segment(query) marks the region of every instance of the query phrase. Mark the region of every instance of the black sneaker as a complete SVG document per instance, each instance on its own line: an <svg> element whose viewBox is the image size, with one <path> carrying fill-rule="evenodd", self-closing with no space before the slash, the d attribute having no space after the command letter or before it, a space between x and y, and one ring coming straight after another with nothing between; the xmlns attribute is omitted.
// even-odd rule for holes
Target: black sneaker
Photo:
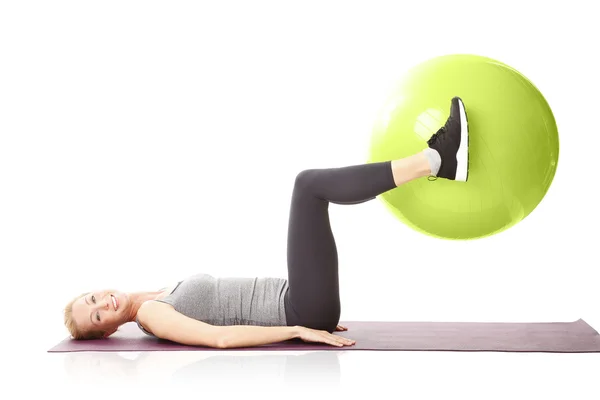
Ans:
<svg viewBox="0 0 600 400"><path fill-rule="evenodd" d="M439 129L427 142L430 148L434 149L440 154L441 160L441 166L436 176L452 180L463 181L467 182L468 174L468 127L467 116L463 101L458 97L454 97L451 101L450 115L444 126Z"/></svg>

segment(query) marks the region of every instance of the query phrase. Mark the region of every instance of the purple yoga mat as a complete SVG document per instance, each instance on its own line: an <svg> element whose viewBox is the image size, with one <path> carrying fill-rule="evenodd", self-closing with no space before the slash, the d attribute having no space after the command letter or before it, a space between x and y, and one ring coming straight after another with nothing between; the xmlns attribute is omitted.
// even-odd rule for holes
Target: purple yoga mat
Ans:
<svg viewBox="0 0 600 400"><path fill-rule="evenodd" d="M198 351L207 350L230 351L253 350L301 351L310 350L362 350L415 351L492 351L515 352L552 352L569 353L600 352L600 337L597 331L581 319L571 322L530 323L486 322L388 322L345 321L339 322L349 330L334 333L357 341L355 345L340 347L316 343L306 343L299 339L295 339L273 344L251 347L227 349L183 345L149 336L142 332L133 321L121 326L118 331L106 339L90 340L74 340L68 337L48 351L53 352L104 351L122 352L127 351Z"/></svg>

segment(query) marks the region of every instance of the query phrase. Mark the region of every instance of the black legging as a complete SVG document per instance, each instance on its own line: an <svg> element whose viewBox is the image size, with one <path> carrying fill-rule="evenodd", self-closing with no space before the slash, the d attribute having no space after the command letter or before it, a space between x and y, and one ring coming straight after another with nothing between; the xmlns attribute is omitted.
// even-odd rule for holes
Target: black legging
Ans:
<svg viewBox="0 0 600 400"><path fill-rule="evenodd" d="M285 295L287 326L301 326L333 332L338 324L341 312L339 293L338 266L337 248L331 228L328 211L329 203L342 204L353 204L362 203L396 187L391 168L391 161L335 168L304 170L297 175L293 191L289 218L287 252L289 290Z"/></svg>

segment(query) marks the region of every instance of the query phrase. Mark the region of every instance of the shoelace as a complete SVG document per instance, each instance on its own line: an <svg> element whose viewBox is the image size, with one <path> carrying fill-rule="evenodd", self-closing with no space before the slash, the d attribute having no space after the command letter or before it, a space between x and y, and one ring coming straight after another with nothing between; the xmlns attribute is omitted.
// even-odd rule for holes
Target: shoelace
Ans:
<svg viewBox="0 0 600 400"><path fill-rule="evenodd" d="M432 135L428 141L429 146L430 145L436 142L438 139L442 134L446 133L446 126L442 126L437 132Z"/></svg>
<svg viewBox="0 0 600 400"><path fill-rule="evenodd" d="M431 145L435 143L441 136L441 135L445 134L447 130L446 125L444 125L434 134L431 137L428 141L428 144ZM433 175L431 175L426 178L430 181L435 181L439 178L438 177Z"/></svg>

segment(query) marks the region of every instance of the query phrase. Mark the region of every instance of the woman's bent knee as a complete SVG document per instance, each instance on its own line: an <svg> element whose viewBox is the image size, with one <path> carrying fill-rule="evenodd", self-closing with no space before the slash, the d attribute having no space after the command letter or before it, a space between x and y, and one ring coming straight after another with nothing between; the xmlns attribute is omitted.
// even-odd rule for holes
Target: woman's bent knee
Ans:
<svg viewBox="0 0 600 400"><path fill-rule="evenodd" d="M295 180L295 187L301 189L306 189L310 188L314 186L315 175L317 174L317 170L313 169L306 169L297 174Z"/></svg>

